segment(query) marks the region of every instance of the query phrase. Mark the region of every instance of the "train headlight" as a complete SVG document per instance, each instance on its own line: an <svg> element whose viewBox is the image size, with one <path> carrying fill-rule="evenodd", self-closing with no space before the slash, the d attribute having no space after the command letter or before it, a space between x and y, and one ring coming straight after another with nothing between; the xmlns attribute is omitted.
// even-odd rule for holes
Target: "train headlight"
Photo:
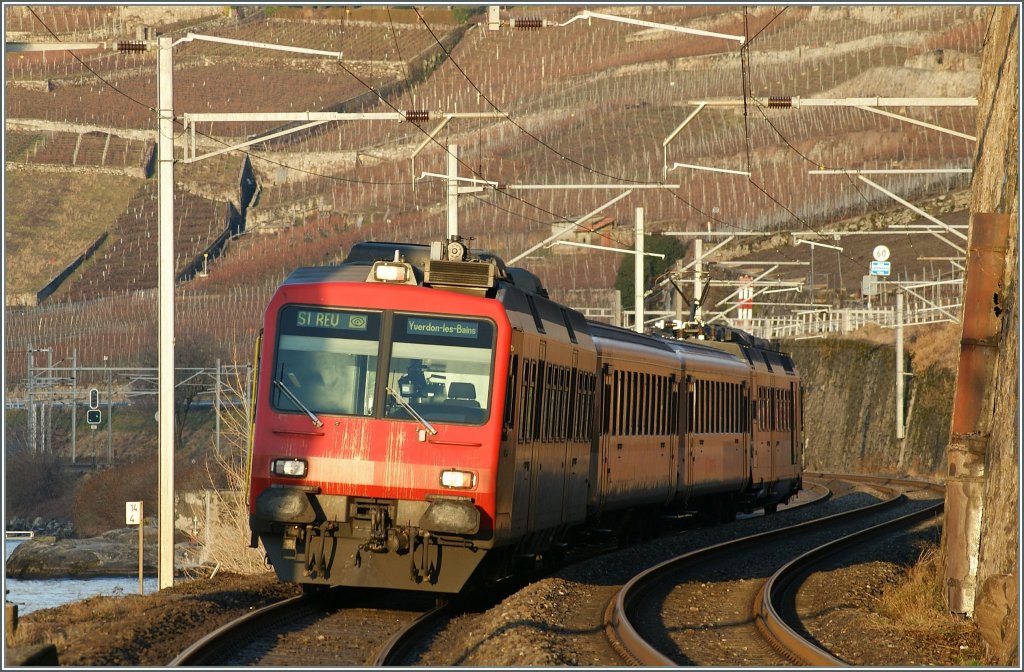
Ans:
<svg viewBox="0 0 1024 672"><path fill-rule="evenodd" d="M275 475L297 478L305 477L307 471L307 464L305 460L289 458L278 458L271 461L271 473Z"/></svg>
<svg viewBox="0 0 1024 672"><path fill-rule="evenodd" d="M470 489L476 487L476 474L472 472L452 469L441 471L440 478L440 484L442 487L459 489Z"/></svg>
<svg viewBox="0 0 1024 672"><path fill-rule="evenodd" d="M372 268L368 281L392 283L407 284L414 283L412 268L409 264L398 262L375 262Z"/></svg>

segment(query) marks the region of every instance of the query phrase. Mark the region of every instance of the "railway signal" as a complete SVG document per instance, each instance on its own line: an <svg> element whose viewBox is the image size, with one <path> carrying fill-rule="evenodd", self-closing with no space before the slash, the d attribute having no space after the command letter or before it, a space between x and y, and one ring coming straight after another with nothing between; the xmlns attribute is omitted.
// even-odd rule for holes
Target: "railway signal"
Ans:
<svg viewBox="0 0 1024 672"><path fill-rule="evenodd" d="M102 413L99 409L99 392L97 388L91 388L89 394L89 410L87 410L86 421L94 431L102 423Z"/></svg>

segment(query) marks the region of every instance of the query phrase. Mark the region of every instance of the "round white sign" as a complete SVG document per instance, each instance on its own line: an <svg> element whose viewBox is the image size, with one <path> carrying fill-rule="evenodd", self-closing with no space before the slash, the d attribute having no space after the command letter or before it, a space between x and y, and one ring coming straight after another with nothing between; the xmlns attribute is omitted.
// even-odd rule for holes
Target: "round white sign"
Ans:
<svg viewBox="0 0 1024 672"><path fill-rule="evenodd" d="M879 245L874 248L873 252L873 256L876 261L884 261L888 260L890 255L890 251L888 247L884 245Z"/></svg>

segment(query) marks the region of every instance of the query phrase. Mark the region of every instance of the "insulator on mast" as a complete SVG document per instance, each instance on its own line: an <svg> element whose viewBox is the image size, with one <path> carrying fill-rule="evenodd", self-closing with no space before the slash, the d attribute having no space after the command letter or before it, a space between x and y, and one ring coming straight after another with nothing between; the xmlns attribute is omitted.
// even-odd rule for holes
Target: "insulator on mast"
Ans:
<svg viewBox="0 0 1024 672"><path fill-rule="evenodd" d="M511 19L511 24L514 29L529 30L538 29L544 27L544 20L540 18L520 18L518 19Z"/></svg>
<svg viewBox="0 0 1024 672"><path fill-rule="evenodd" d="M116 48L118 52L141 52L148 51L149 47L148 42L141 40L131 40L127 41L120 41L116 43Z"/></svg>
<svg viewBox="0 0 1024 672"><path fill-rule="evenodd" d="M792 97L788 96L769 96L768 108L792 108Z"/></svg>
<svg viewBox="0 0 1024 672"><path fill-rule="evenodd" d="M429 120L429 110L406 110L404 113L406 120L410 122L424 122Z"/></svg>

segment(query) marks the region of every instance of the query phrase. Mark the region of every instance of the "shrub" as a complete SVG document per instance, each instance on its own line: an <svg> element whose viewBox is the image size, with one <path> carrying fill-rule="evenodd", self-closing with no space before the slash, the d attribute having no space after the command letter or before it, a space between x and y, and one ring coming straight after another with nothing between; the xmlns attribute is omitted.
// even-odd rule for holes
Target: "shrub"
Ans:
<svg viewBox="0 0 1024 672"><path fill-rule="evenodd" d="M4 473L6 513L8 520L14 517L32 520L37 517L65 519L75 484L75 478L64 470L56 455L35 455L21 450L7 456Z"/></svg>

